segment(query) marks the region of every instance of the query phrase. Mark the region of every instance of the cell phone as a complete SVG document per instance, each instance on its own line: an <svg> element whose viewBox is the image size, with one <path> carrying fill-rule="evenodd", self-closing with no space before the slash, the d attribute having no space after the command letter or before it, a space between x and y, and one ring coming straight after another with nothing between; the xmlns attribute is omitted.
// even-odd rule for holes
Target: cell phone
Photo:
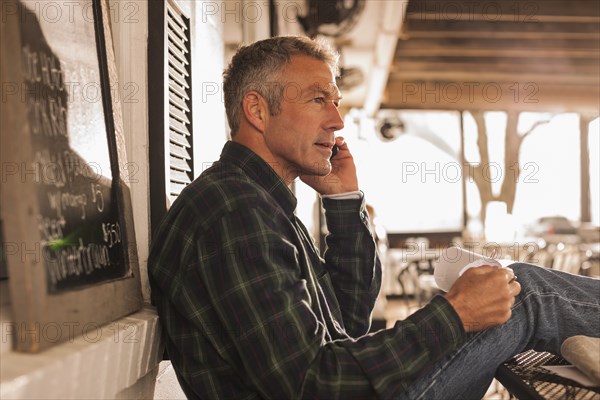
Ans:
<svg viewBox="0 0 600 400"><path fill-rule="evenodd" d="M332 154L330 158L330 160L334 158L337 154L339 150L337 145L335 143L332 147Z"/></svg>

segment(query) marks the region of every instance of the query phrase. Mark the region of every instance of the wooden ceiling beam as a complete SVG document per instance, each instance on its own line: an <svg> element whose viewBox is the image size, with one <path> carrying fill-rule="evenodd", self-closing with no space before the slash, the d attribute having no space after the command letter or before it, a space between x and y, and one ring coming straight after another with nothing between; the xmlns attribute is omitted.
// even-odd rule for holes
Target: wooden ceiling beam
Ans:
<svg viewBox="0 0 600 400"><path fill-rule="evenodd" d="M512 64L520 67L526 69L531 66L543 64L548 64L569 66L574 65L578 66L595 67L600 66L600 60L597 58L580 58L574 59L566 58L528 58L500 57L496 56L490 57L480 57L476 59L472 57L462 57L459 53L454 56L434 57L436 56L407 57L399 56L394 59L400 62L419 62L436 64L437 63L467 63L474 64L483 63Z"/></svg>
<svg viewBox="0 0 600 400"><path fill-rule="evenodd" d="M573 40L577 39L586 40L598 40L599 34L594 32L565 32L561 31L555 32L544 32L504 31L480 31L476 32L470 31L444 30L430 31L425 30L421 31L411 31L404 33L401 37L402 40L417 38L439 39L470 38L476 37L480 38L501 39L531 40L540 39L565 40Z"/></svg>
<svg viewBox="0 0 600 400"><path fill-rule="evenodd" d="M580 112L593 112L597 113L600 108L600 90L597 85L593 87L582 85L567 85L552 83L538 84L530 83L518 84L506 82L487 82L483 81L465 82L431 81L397 81L389 82L380 108L407 109L481 110L515 110L526 111L559 112L573 111Z"/></svg>
<svg viewBox="0 0 600 400"><path fill-rule="evenodd" d="M559 17L572 16L600 16L600 4L595 0L541 0L533 1L503 0L456 1L436 0L410 0L406 11L408 16L417 16L425 14L430 14L447 19L480 15L488 20L501 17L510 18L516 21L531 20L538 18L555 16Z"/></svg>
<svg viewBox="0 0 600 400"><path fill-rule="evenodd" d="M478 73L485 72L519 74L523 72L524 65L513 62L485 62L479 61L475 63L471 62L447 62L442 59L435 61L408 60L402 59L396 59L390 70L390 74L401 74L405 72L414 72L421 71L425 72L446 71L459 71L471 73ZM571 74L596 76L600 75L600 67L597 65L582 65L579 63L574 64L570 62L542 62L534 64L527 64L525 66L528 70L543 74Z"/></svg>
<svg viewBox="0 0 600 400"><path fill-rule="evenodd" d="M537 23L597 23L599 17L586 15L521 15L515 15L489 14L449 13L445 15L433 12L427 13L415 13L407 14L407 21L435 22L442 21L471 21L491 23L498 22L515 22L520 23L524 22Z"/></svg>
<svg viewBox="0 0 600 400"><path fill-rule="evenodd" d="M397 57L447 56L476 57L503 57L526 58L589 58L598 59L600 56L600 49L571 49L565 48L543 49L521 48L506 48L502 49L494 48L466 48L458 46L453 46L433 48L405 48L398 46L396 52Z"/></svg>
<svg viewBox="0 0 600 400"><path fill-rule="evenodd" d="M448 31L471 32L474 37L478 37L478 33L483 32L558 32L581 33L600 33L600 18L597 18L593 23L557 23L494 21L452 21L446 20L434 21L408 20L406 24L406 31L413 33L423 31Z"/></svg>
<svg viewBox="0 0 600 400"><path fill-rule="evenodd" d="M390 75L389 82L392 83L397 80L404 81L434 81L439 80L457 82L471 82L479 80L485 82L514 82L525 83L532 82L540 84L542 83L555 82L563 84L586 85L596 85L600 84L600 78L598 75L558 74L549 74L533 73L528 70L521 73L501 72L489 71L476 73L465 71L403 71L396 73Z"/></svg>
<svg viewBox="0 0 600 400"><path fill-rule="evenodd" d="M399 39L397 44L398 48L405 49L413 49L457 47L461 49L476 49L480 48L497 49L501 50L508 48L549 49L563 48L574 49L594 49L598 50L600 36L596 35L595 38L581 39L580 38L559 40L545 37L532 39L516 38L476 37L471 36L458 38L437 37L433 38L411 37L410 40Z"/></svg>

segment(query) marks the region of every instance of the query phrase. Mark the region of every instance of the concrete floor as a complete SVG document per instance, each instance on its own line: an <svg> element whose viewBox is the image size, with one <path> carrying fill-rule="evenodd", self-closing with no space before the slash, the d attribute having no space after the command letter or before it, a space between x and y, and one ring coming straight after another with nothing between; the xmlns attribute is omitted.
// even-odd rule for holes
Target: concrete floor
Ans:
<svg viewBox="0 0 600 400"><path fill-rule="evenodd" d="M184 400L186 397L180 386L170 361L162 361L159 365L159 370L156 381L154 396L154 400Z"/></svg>

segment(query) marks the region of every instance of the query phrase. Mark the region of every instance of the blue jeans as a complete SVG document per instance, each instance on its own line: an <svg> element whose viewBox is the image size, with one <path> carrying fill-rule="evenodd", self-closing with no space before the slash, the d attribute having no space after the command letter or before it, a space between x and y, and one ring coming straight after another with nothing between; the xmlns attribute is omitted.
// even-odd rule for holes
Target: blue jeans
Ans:
<svg viewBox="0 0 600 400"><path fill-rule="evenodd" d="M559 354L561 344L568 337L576 335L600 337L600 280L574 275L526 264L518 264L510 265L522 286L522 290L513 307L511 318L505 324L469 335L469 339L457 350L439 362L424 376L415 381L406 393L401 394L400 399L481 399L489 386L499 365L520 352L531 349Z"/></svg>

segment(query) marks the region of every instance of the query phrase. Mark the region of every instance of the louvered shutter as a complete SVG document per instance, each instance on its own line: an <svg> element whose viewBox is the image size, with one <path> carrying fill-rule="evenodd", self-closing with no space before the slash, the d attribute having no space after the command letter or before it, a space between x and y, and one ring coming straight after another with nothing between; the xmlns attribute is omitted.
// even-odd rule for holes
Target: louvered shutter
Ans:
<svg viewBox="0 0 600 400"><path fill-rule="evenodd" d="M167 188L171 203L193 179L192 141L191 87L190 82L191 60L190 46L191 42L190 31L190 20L168 0L166 6L167 10L166 19L168 66L168 122L164 125L168 126L168 139L169 145L167 162L169 174L169 183Z"/></svg>

